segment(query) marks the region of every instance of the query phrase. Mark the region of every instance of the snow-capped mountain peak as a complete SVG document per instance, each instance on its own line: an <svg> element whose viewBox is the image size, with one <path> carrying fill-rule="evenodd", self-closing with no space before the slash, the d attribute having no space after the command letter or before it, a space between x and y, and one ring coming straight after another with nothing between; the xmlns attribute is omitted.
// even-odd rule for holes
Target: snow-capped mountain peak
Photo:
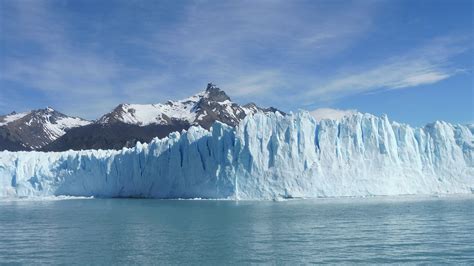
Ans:
<svg viewBox="0 0 474 266"><path fill-rule="evenodd" d="M29 114L31 112L26 112L18 113L14 111L8 115L0 116L0 126L3 126L22 118L23 117Z"/></svg>
<svg viewBox="0 0 474 266"><path fill-rule="evenodd" d="M183 100L169 101L165 103L151 104L119 104L113 111L102 116L97 122L101 124L122 123L143 126L154 124L163 125L171 125L175 123L186 123L190 125L199 125L207 129L217 120L229 125L234 126L238 124L246 115L260 111L271 112L279 111L274 108L265 109L257 107L254 103L251 107L241 106L233 102L228 95L214 84L209 83L205 90Z"/></svg>
<svg viewBox="0 0 474 266"><path fill-rule="evenodd" d="M15 143L18 148L22 147L25 149L38 149L50 143L66 133L66 131L72 128L86 125L92 122L76 117L71 117L57 111L50 107L45 108L19 113L13 112L7 115L0 116L0 134L1 142Z"/></svg>

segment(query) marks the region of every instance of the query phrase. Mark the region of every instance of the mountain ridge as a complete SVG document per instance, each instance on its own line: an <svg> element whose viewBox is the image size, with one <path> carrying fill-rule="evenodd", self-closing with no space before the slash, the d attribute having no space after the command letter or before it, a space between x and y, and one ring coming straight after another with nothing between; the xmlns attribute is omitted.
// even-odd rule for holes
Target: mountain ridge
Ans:
<svg viewBox="0 0 474 266"><path fill-rule="evenodd" d="M138 142L149 142L155 137L163 138L171 132L185 130L192 126L200 126L208 130L216 120L234 127L247 115L259 112L276 112L285 113L273 107L262 108L253 103L242 105L232 102L231 98L222 90L212 83L208 83L205 90L185 99L154 104L131 104L123 103L118 105L110 112L103 115L96 120L92 121L76 118L80 121L88 121L59 130L48 127L42 131L38 129L42 126L40 121L47 123L48 119L40 119L33 128L30 124L15 124L17 120L21 120L33 111L22 113L13 113L0 117L0 150L9 150L13 151L24 150L60 151L71 149L75 150L88 149L120 149L124 147L132 147ZM48 110L56 116L65 118L67 116L49 107L41 110ZM29 139L44 135L41 140L31 145ZM11 132L16 132L21 128L24 133L13 138Z"/></svg>
<svg viewBox="0 0 474 266"><path fill-rule="evenodd" d="M33 150L38 149L50 143L65 134L69 130L76 127L84 126L91 123L90 121L80 118L66 115L47 106L46 108L33 110L32 111L19 113L13 112L7 115L0 116L0 150L6 149L13 150Z"/></svg>

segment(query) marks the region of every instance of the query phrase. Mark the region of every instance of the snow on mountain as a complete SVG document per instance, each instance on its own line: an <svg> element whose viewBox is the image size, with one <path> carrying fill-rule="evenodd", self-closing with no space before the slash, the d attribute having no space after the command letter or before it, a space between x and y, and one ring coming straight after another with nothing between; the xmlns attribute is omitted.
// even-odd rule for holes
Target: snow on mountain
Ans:
<svg viewBox="0 0 474 266"><path fill-rule="evenodd" d="M326 119L333 120L338 120L343 118L349 116L353 115L357 113L357 110L352 109L346 110L327 108L321 108L311 111L311 113L316 120L319 121Z"/></svg>
<svg viewBox="0 0 474 266"><path fill-rule="evenodd" d="M15 142L27 150L40 148L50 143L66 133L66 131L72 128L90 124L90 121L75 117L71 117L63 114L49 107L48 108L35 110L29 112L19 113L14 113L4 116L0 116L0 138L8 139L10 141Z"/></svg>
<svg viewBox="0 0 474 266"><path fill-rule="evenodd" d="M60 117L55 120L51 119L51 117L49 117L46 121L44 125L45 131L49 133L50 139L53 140L65 134L67 130L73 128L90 124L91 122L80 118L74 117L70 117L66 116L64 117Z"/></svg>
<svg viewBox="0 0 474 266"><path fill-rule="evenodd" d="M144 126L152 124L168 124L172 118L187 121L192 124L197 114L191 110L198 101L184 100L175 102L170 101L165 104L121 104L111 113L107 114L100 118L98 122L103 124L118 121L129 124Z"/></svg>
<svg viewBox="0 0 474 266"><path fill-rule="evenodd" d="M285 115L259 112L248 116L235 128L216 122L209 131L199 127L192 127L186 132L170 134L167 138L155 139L149 144L137 144L134 148L118 150L93 150L46 153L38 152L0 152L0 197L65 195L107 197L202 198L271 199L275 198L429 194L474 193L474 135L468 127L441 122L436 122L419 129L389 121L386 116L380 117L359 113L337 120L326 120L318 121L307 112Z"/></svg>
<svg viewBox="0 0 474 266"><path fill-rule="evenodd" d="M199 125L208 128L216 120L231 125L236 125L248 114L252 114L258 111L279 111L273 108L272 110L260 108L254 104L250 104L245 106L240 106L232 101L225 93L213 84L209 83L206 90L188 98L176 101L169 101L163 104L121 104L115 108L112 112L101 117L97 122L103 124L121 122L123 123L144 126L154 124L168 125L175 121L187 122L191 125Z"/></svg>
<svg viewBox="0 0 474 266"><path fill-rule="evenodd" d="M32 112L25 112L19 113L13 112L7 115L1 116L0 117L0 126L3 126L15 121L22 118L27 115L31 113Z"/></svg>

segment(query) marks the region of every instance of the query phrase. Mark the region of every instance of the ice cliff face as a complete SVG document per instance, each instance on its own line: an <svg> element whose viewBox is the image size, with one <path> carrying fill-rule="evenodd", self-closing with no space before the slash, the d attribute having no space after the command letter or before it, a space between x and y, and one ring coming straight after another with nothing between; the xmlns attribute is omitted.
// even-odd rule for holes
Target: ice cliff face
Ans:
<svg viewBox="0 0 474 266"><path fill-rule="evenodd" d="M283 116L279 114L258 114L245 118L236 129L216 122L210 132L196 126L181 134L173 133L167 138L154 140L149 144L139 144L134 148L117 151L105 150L72 151L53 153L29 152L0 152L0 197L67 195L107 197L212 198L265 199L283 197L320 197L455 193L474 193L474 135L468 127L441 122L436 122L423 128L415 128L389 121L387 118L358 113L337 121L329 120L316 121L308 112Z"/></svg>

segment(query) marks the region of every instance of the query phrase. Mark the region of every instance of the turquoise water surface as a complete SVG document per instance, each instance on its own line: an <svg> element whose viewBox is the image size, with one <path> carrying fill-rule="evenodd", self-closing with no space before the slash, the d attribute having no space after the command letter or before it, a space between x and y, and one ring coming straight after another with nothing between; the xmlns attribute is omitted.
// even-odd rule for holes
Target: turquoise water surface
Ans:
<svg viewBox="0 0 474 266"><path fill-rule="evenodd" d="M474 263L474 197L425 198L395 197L388 198L296 200L278 202L189 200L99 199L48 200L44 201L24 200L0 200L0 263L52 264L225 264L269 263L273 264L314 263Z"/></svg>

